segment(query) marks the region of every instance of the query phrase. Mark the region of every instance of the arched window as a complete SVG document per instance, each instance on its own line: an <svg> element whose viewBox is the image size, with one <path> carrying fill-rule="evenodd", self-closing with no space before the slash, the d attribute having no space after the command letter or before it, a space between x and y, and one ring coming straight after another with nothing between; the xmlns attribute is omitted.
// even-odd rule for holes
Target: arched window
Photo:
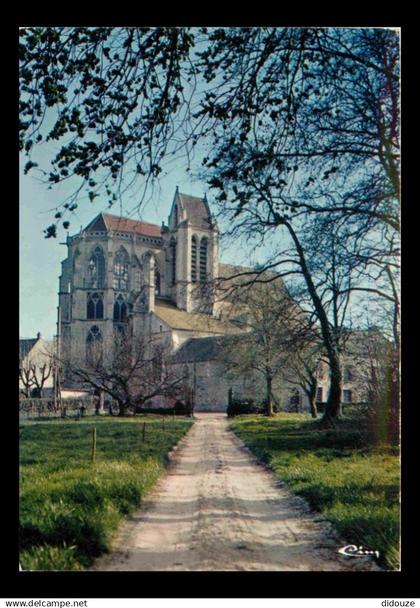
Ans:
<svg viewBox="0 0 420 608"><path fill-rule="evenodd" d="M159 296L161 292L161 279L159 271L155 266L155 295Z"/></svg>
<svg viewBox="0 0 420 608"><path fill-rule="evenodd" d="M142 272L140 267L136 265L133 269L133 290L137 292L141 290L142 286Z"/></svg>
<svg viewBox="0 0 420 608"><path fill-rule="evenodd" d="M101 247L97 246L94 250L92 254L88 264L89 276L89 283L91 287L101 288L105 287L105 258Z"/></svg>
<svg viewBox="0 0 420 608"><path fill-rule="evenodd" d="M142 273L142 268L140 263L136 256L134 259L134 263L132 267L132 281L131 285L133 291L138 292L141 290L143 284Z"/></svg>
<svg viewBox="0 0 420 608"><path fill-rule="evenodd" d="M200 248L200 281L206 281L207 277L207 244L208 240L205 236L201 239Z"/></svg>
<svg viewBox="0 0 420 608"><path fill-rule="evenodd" d="M191 244L191 281L196 283L197 279L197 238L194 234L192 237Z"/></svg>
<svg viewBox="0 0 420 608"><path fill-rule="evenodd" d="M103 304L103 294L94 292L96 293L87 293L87 319L103 319L103 311L104 313Z"/></svg>
<svg viewBox="0 0 420 608"><path fill-rule="evenodd" d="M86 340L86 358L89 365L97 366L102 363L103 349L103 340L101 332L97 326L92 326L89 331Z"/></svg>
<svg viewBox="0 0 420 608"><path fill-rule="evenodd" d="M114 261L114 289L120 290L124 290L124 291L128 289L128 269L129 261L127 252L124 248L120 248L118 252L116 253Z"/></svg>
<svg viewBox="0 0 420 608"><path fill-rule="evenodd" d="M170 243L171 266L171 284L175 286L176 280L176 240L173 238L171 238Z"/></svg>
<svg viewBox="0 0 420 608"><path fill-rule="evenodd" d="M114 303L113 320L116 322L124 322L127 317L127 305L123 296L119 294Z"/></svg>

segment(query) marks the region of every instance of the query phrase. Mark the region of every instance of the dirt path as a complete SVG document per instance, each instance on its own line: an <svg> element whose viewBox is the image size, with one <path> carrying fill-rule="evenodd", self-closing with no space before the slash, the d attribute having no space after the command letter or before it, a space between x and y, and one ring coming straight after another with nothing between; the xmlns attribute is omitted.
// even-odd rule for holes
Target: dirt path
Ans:
<svg viewBox="0 0 420 608"><path fill-rule="evenodd" d="M347 558L336 553L343 543L334 533L329 525L318 520L301 499L290 494L249 452L227 427L228 423L224 414L197 414L197 421L181 442L167 473L144 502L140 511L123 525L115 544L115 551L96 562L94 569L112 571L188 570L205 571L253 570L302 571L363 570L379 569L370 558Z"/></svg>

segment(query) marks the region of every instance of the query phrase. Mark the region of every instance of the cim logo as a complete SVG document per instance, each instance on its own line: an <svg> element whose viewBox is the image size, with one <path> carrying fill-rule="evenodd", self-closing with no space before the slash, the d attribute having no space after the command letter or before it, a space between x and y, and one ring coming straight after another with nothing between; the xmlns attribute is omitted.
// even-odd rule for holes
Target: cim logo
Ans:
<svg viewBox="0 0 420 608"><path fill-rule="evenodd" d="M339 549L337 552L343 555L351 557L365 557L369 555L372 555L379 559L379 551L366 550L361 546L357 547L356 545L349 545Z"/></svg>

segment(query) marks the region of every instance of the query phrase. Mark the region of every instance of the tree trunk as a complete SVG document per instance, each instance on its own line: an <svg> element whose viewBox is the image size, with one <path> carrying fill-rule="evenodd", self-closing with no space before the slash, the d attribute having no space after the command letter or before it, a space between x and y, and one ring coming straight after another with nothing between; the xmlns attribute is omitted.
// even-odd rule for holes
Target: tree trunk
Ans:
<svg viewBox="0 0 420 608"><path fill-rule="evenodd" d="M389 391L389 431L388 429L389 441L394 445L399 443L400 425L400 383L399 370L399 352L398 348L394 346L391 357Z"/></svg>
<svg viewBox="0 0 420 608"><path fill-rule="evenodd" d="M266 375L266 385L267 389L266 402L267 400L266 409L266 415L269 416L273 416L274 414L273 410L272 395L272 379L270 375Z"/></svg>
<svg viewBox="0 0 420 608"><path fill-rule="evenodd" d="M309 392L308 395L309 404L310 408L310 412L313 419L317 418L318 412L317 413L316 398L316 388L312 387Z"/></svg>
<svg viewBox="0 0 420 608"><path fill-rule="evenodd" d="M341 397L342 387L342 377L339 358L334 348L333 349L329 358L330 366L330 386L325 412L323 418L324 421L328 422L342 415Z"/></svg>
<svg viewBox="0 0 420 608"><path fill-rule="evenodd" d="M127 405L126 403L118 401L119 409L118 417L123 417L126 415Z"/></svg>
<svg viewBox="0 0 420 608"><path fill-rule="evenodd" d="M299 258L300 267L319 321L324 345L328 359L331 374L330 387L323 420L327 421L331 421L335 418L341 416L341 384L342 380L341 375L340 363L337 349L325 309L314 284L307 264L305 254L297 236L292 227L286 220L284 223L288 230L294 242Z"/></svg>

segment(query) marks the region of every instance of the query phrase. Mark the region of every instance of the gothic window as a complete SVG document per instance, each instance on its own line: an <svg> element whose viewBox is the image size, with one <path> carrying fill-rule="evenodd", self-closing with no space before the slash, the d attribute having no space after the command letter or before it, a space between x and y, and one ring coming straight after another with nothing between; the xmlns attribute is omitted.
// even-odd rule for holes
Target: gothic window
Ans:
<svg viewBox="0 0 420 608"><path fill-rule="evenodd" d="M161 279L159 271L155 266L155 295L159 296L161 292Z"/></svg>
<svg viewBox="0 0 420 608"><path fill-rule="evenodd" d="M87 319L103 319L103 314L104 310L103 307L103 293L87 293Z"/></svg>
<svg viewBox="0 0 420 608"><path fill-rule="evenodd" d="M89 283L91 287L102 288L105 286L105 258L101 247L97 246L94 250L92 254L88 264L89 278Z"/></svg>
<svg viewBox="0 0 420 608"><path fill-rule="evenodd" d="M138 292L141 290L143 281L142 280L142 268L136 257L136 262L132 269L132 287L133 291Z"/></svg>
<svg viewBox="0 0 420 608"><path fill-rule="evenodd" d="M207 239L208 238L204 237L201 239L200 248L200 281L206 281L207 275Z"/></svg>
<svg viewBox="0 0 420 608"><path fill-rule="evenodd" d="M115 256L114 263L114 289L119 290L124 290L124 291L128 289L128 266L129 264L128 255L125 249L121 247Z"/></svg>
<svg viewBox="0 0 420 608"><path fill-rule="evenodd" d="M172 237L170 243L171 266L171 284L175 286L176 280L176 240Z"/></svg>
<svg viewBox="0 0 420 608"><path fill-rule="evenodd" d="M140 291L142 286L142 273L140 267L136 267L135 266L133 275L134 291Z"/></svg>
<svg viewBox="0 0 420 608"><path fill-rule="evenodd" d="M192 236L191 247L191 281L196 283L197 279L197 238L196 236Z"/></svg>
<svg viewBox="0 0 420 608"><path fill-rule="evenodd" d="M153 356L152 362L152 366L153 374L155 381L157 381L161 380L163 371L163 360L162 353L160 349L156 349Z"/></svg>
<svg viewBox="0 0 420 608"><path fill-rule="evenodd" d="M115 300L114 305L113 318L114 322L124 322L127 317L127 305L123 296L120 293Z"/></svg>
<svg viewBox="0 0 420 608"><path fill-rule="evenodd" d="M100 365L102 361L103 349L103 342L102 333L96 325L91 327L88 333L86 340L86 355L87 363L95 366Z"/></svg>

